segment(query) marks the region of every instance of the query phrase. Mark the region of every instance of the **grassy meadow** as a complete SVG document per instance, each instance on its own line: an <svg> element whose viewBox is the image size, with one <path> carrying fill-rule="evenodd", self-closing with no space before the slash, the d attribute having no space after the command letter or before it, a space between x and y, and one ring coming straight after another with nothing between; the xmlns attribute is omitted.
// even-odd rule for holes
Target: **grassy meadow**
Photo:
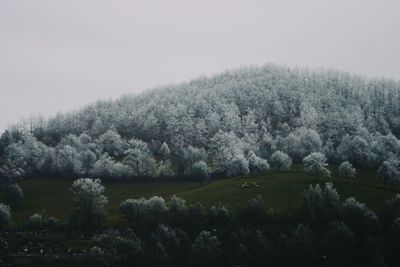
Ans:
<svg viewBox="0 0 400 267"><path fill-rule="evenodd" d="M121 201L130 198L150 197L156 195L167 199L174 195L184 198L189 203L199 202L207 208L220 202L233 208L258 195L263 197L268 210L272 208L274 212L281 213L289 209L295 209L301 206L302 198L302 192L311 183L315 183L315 179L298 169L279 173L269 172L255 176L241 177L226 179L217 179L202 186L195 182L167 181L139 182L104 182L109 203L107 208L110 215L107 223L111 224L119 220L118 206ZM45 209L49 215L61 219L66 219L72 212L72 195L70 188L73 180L67 179L34 178L25 180L20 183L25 195L23 203L13 210L13 221L17 226L34 213ZM332 177L320 179L319 183L332 182L343 200L348 197L353 196L358 200L365 203L374 210L379 210L382 204L397 193L400 193L400 189L386 188L377 180L375 172L359 169L357 177L346 182L339 176L334 168ZM245 182L255 182L259 187L242 188L241 184Z"/></svg>

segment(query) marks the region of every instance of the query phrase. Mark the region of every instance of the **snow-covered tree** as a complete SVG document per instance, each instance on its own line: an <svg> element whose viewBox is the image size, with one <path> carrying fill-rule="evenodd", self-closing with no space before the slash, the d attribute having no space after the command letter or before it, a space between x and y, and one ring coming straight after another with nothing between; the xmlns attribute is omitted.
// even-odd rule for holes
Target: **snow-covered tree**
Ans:
<svg viewBox="0 0 400 267"><path fill-rule="evenodd" d="M162 197L155 196L148 199L143 198L137 199L128 199L124 201L120 204L120 210L125 217L127 218L128 222L132 225L136 224L143 227L149 227L155 226L163 222L167 213L168 209L164 200Z"/></svg>
<svg viewBox="0 0 400 267"><path fill-rule="evenodd" d="M206 231L202 231L196 238L193 243L192 247L192 251L191 258L193 266L215 266L217 259L221 252L220 249L221 244L216 236L212 232Z"/></svg>
<svg viewBox="0 0 400 267"><path fill-rule="evenodd" d="M202 161L206 161L207 159L207 155L206 151L202 148L200 149L190 145L185 149L183 151L184 155L183 156L185 166L188 166L189 171L188 172L190 173L192 169L194 163L197 162Z"/></svg>
<svg viewBox="0 0 400 267"><path fill-rule="evenodd" d="M319 117L317 112L313 106L309 103L307 102L303 102L300 106L300 115L297 121L298 124L307 128L316 130L317 129Z"/></svg>
<svg viewBox="0 0 400 267"><path fill-rule="evenodd" d="M338 157L345 161L349 161L353 163L357 166L367 166L371 161L371 153L369 145L367 141L363 137L359 136L350 137L351 136L347 135L343 139L338 148L337 149Z"/></svg>
<svg viewBox="0 0 400 267"><path fill-rule="evenodd" d="M237 157L243 158L243 146L241 141L234 132L227 132L219 131L211 138L210 153L212 156L213 162L217 173L226 174L224 175L232 176L228 172L232 173L232 171L229 171L232 164L233 159Z"/></svg>
<svg viewBox="0 0 400 267"><path fill-rule="evenodd" d="M277 151L273 153L270 159L270 162L271 164L277 171L278 172L283 169L288 169L291 167L292 161L292 160L288 155L281 151Z"/></svg>
<svg viewBox="0 0 400 267"><path fill-rule="evenodd" d="M59 222L56 218L48 216L46 210L43 210L39 213L35 213L29 217L27 224L28 227L33 230L43 230L54 229L59 223Z"/></svg>
<svg viewBox="0 0 400 267"><path fill-rule="evenodd" d="M83 173L87 176L91 170L94 165L96 161L96 154L91 151L92 150L87 149L79 153L79 158L81 162Z"/></svg>
<svg viewBox="0 0 400 267"><path fill-rule="evenodd" d="M100 180L99 179L81 178L73 182L71 189L74 195L74 201L75 211L74 215L78 223L86 227L98 226L104 217L106 213L105 206L108 202L107 198L104 194L105 189Z"/></svg>
<svg viewBox="0 0 400 267"><path fill-rule="evenodd" d="M159 154L160 154L162 158L167 159L170 157L171 153L171 152L168 145L166 144L168 143L163 142L163 143L160 148L159 150Z"/></svg>
<svg viewBox="0 0 400 267"><path fill-rule="evenodd" d="M188 208L184 199L173 195L169 200L167 203L168 211L167 220L168 224L172 226L173 227L183 227L185 223L186 216L188 211Z"/></svg>
<svg viewBox="0 0 400 267"><path fill-rule="evenodd" d="M326 183L322 189L318 183L314 186L310 185L303 194L303 209L308 220L313 224L317 224L326 223L337 216L339 211L339 195L334 187L332 183Z"/></svg>
<svg viewBox="0 0 400 267"><path fill-rule="evenodd" d="M377 234L381 228L379 220L375 213L369 209L365 204L358 202L355 198L351 197L351 198L346 199L344 203L343 202L342 213L343 221L356 233L360 235L364 235L367 233L372 236Z"/></svg>
<svg viewBox="0 0 400 267"><path fill-rule="evenodd" d="M343 179L354 178L356 174L356 170L352 165L350 162L346 161L344 162L342 162L338 169L340 177L341 176L345 178Z"/></svg>
<svg viewBox="0 0 400 267"><path fill-rule="evenodd" d="M201 186L205 180L206 181L209 177L209 172L207 164L203 160L196 162L193 164L192 171L192 176L196 178L199 181L200 185Z"/></svg>
<svg viewBox="0 0 400 267"><path fill-rule="evenodd" d="M289 155L296 163L309 154L315 152L324 153L330 162L337 164L346 160L359 167L377 168L385 161L393 157L400 158L400 86L398 82L386 79L369 79L336 71L313 71L269 64L261 67L242 68L206 78L195 79L188 83L150 91L139 95L127 95L115 100L99 101L77 111L53 116L46 120L39 117L25 120L10 126L0 139L0 156L7 167L1 166L11 176L22 173L26 176L45 174L54 176L75 175L87 172L87 167L77 171L76 166L69 170L61 169L72 165L64 160L61 151L68 147L75 149L78 155L88 150L96 154L97 158L106 153L118 164L118 169L123 169L122 161L127 149L137 149L146 156L146 144L151 152L161 157L148 156L138 173L133 164L128 164L133 176L155 176L159 165L156 161L169 159L177 175L190 175L192 163L203 160L211 165L216 174L227 176L232 162L252 151L258 156L270 160L272 153L279 150ZM172 154L166 159L159 149L165 141ZM192 157L194 150L207 153L207 158ZM133 138L135 142L128 143Z"/></svg>
<svg viewBox="0 0 400 267"><path fill-rule="evenodd" d="M227 165L228 164L227 168L228 168L227 172L227 176L230 177L243 175L247 175L250 173L249 166L249 161L241 154L239 154L234 156L228 161Z"/></svg>
<svg viewBox="0 0 400 267"><path fill-rule="evenodd" d="M113 176L113 170L115 163L115 161L106 153L102 155L101 155L99 159L94 163L93 167L90 172L90 174L93 176L104 177L109 177Z"/></svg>
<svg viewBox="0 0 400 267"><path fill-rule="evenodd" d="M314 130L302 127L295 130L286 137L283 144L285 152L294 159L295 162L300 162L304 157L313 152L321 152L322 142L318 133Z"/></svg>
<svg viewBox="0 0 400 267"><path fill-rule="evenodd" d="M59 174L64 176L80 174L81 172L81 167L82 167L78 152L77 153L76 149L68 145L65 145L65 146L61 148L57 151L56 166L57 171Z"/></svg>
<svg viewBox="0 0 400 267"><path fill-rule="evenodd" d="M390 134L386 135L378 135L373 138L371 145L371 149L372 151L376 156L378 160L379 165L384 161L394 156L399 155L400 151L400 142L394 135Z"/></svg>
<svg viewBox="0 0 400 267"><path fill-rule="evenodd" d="M173 177L175 174L172 168L171 163L169 160L164 160L166 161L160 161L159 164L157 171L157 176L160 177Z"/></svg>
<svg viewBox="0 0 400 267"><path fill-rule="evenodd" d="M269 170L270 168L270 167L267 160L259 157L252 151L250 151L248 156L249 168L250 172L254 173L258 173Z"/></svg>
<svg viewBox="0 0 400 267"><path fill-rule="evenodd" d="M11 132L7 130L3 132L0 137L0 157L4 155L8 146L12 144L14 141L11 133L9 133Z"/></svg>
<svg viewBox="0 0 400 267"><path fill-rule="evenodd" d="M379 178L385 186L390 185L392 186L400 182L400 162L398 159L392 158L391 159L385 160L379 168L377 172Z"/></svg>
<svg viewBox="0 0 400 267"><path fill-rule="evenodd" d="M136 177L155 177L157 170L156 162L150 150L145 142L136 139L132 139L129 143L130 148L125 151L124 164L132 168L133 172Z"/></svg>
<svg viewBox="0 0 400 267"><path fill-rule="evenodd" d="M318 181L318 178L322 176L330 177L331 173L329 169L327 168L328 166L327 160L324 154L318 152L314 152L309 155L303 159L305 171L309 173L313 176L314 176L316 181Z"/></svg>
<svg viewBox="0 0 400 267"><path fill-rule="evenodd" d="M100 148L102 152L103 153L107 153L111 156L113 157L117 157L123 154L124 148L124 143L120 135L116 132L112 130L109 130L99 137L98 142Z"/></svg>
<svg viewBox="0 0 400 267"><path fill-rule="evenodd" d="M229 211L224 205L220 204L216 206L212 206L209 211L208 218L211 227L212 226L225 226L229 225L230 221L230 217L231 215Z"/></svg>

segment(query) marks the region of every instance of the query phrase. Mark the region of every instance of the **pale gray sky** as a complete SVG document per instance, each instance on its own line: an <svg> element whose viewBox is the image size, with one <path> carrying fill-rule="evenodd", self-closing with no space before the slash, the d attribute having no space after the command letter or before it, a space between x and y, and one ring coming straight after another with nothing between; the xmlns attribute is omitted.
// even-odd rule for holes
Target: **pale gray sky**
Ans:
<svg viewBox="0 0 400 267"><path fill-rule="evenodd" d="M274 63L295 66L334 68L371 76L382 76L400 79L400 0L275 0L203 0L199 1L183 0L136 1L68 0L63 1L45 0L0 0L0 130L4 129L7 125L31 114L51 114L76 108L99 99L115 98L125 93L138 92L161 84L174 83L244 65Z"/></svg>

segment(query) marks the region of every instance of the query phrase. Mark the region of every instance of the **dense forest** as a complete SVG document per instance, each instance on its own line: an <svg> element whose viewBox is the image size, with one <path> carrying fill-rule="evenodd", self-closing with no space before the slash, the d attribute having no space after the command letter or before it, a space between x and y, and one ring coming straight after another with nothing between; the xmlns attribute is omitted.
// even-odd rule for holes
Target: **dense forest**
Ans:
<svg viewBox="0 0 400 267"><path fill-rule="evenodd" d="M291 68L271 64L260 67L241 68L210 77L202 77L185 83L149 90L139 95L127 95L115 100L100 101L69 113L56 115L47 119L36 117L11 125L2 135L0 141L1 177L3 182L38 175L73 177L85 176L106 179L141 179L179 177L195 177L205 180L211 175L228 177L263 171L273 167L278 169L288 167L292 163L302 163L304 158L315 152L332 164L347 162L356 167L378 169L385 184L393 184L400 180L400 82L387 79L370 79L333 70L314 70Z"/></svg>

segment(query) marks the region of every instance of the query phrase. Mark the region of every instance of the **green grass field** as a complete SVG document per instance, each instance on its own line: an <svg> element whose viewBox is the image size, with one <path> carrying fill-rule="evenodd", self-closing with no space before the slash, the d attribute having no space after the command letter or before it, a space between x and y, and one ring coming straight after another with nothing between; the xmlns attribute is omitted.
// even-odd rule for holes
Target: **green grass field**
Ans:
<svg viewBox="0 0 400 267"><path fill-rule="evenodd" d="M314 179L303 172L270 172L255 176L216 180L200 187L196 182L173 182L169 181L149 182L105 182L106 192L109 202L107 208L110 214L109 223L114 222L118 217L117 209L120 202L128 198L150 197L155 195L167 198L176 195L184 198L190 203L199 202L208 207L221 202L233 208L260 194L265 199L266 209L272 208L277 213L283 212L289 208L298 208L301 204L303 191L310 183L314 183ZM60 219L66 219L72 212L72 194L69 189L73 180L46 179L29 179L20 183L25 195L25 199L21 206L13 210L13 220L16 226L26 220L30 215L43 209L47 210L48 214ZM374 210L378 210L385 201L400 192L399 188L394 189L384 188L375 177L375 172L364 170L360 170L356 178L346 182L335 174L335 169L331 178L320 179L321 184L331 180L343 200L348 197L353 196L358 200L365 203ZM241 184L246 181L255 181L259 187L247 188L241 188Z"/></svg>

